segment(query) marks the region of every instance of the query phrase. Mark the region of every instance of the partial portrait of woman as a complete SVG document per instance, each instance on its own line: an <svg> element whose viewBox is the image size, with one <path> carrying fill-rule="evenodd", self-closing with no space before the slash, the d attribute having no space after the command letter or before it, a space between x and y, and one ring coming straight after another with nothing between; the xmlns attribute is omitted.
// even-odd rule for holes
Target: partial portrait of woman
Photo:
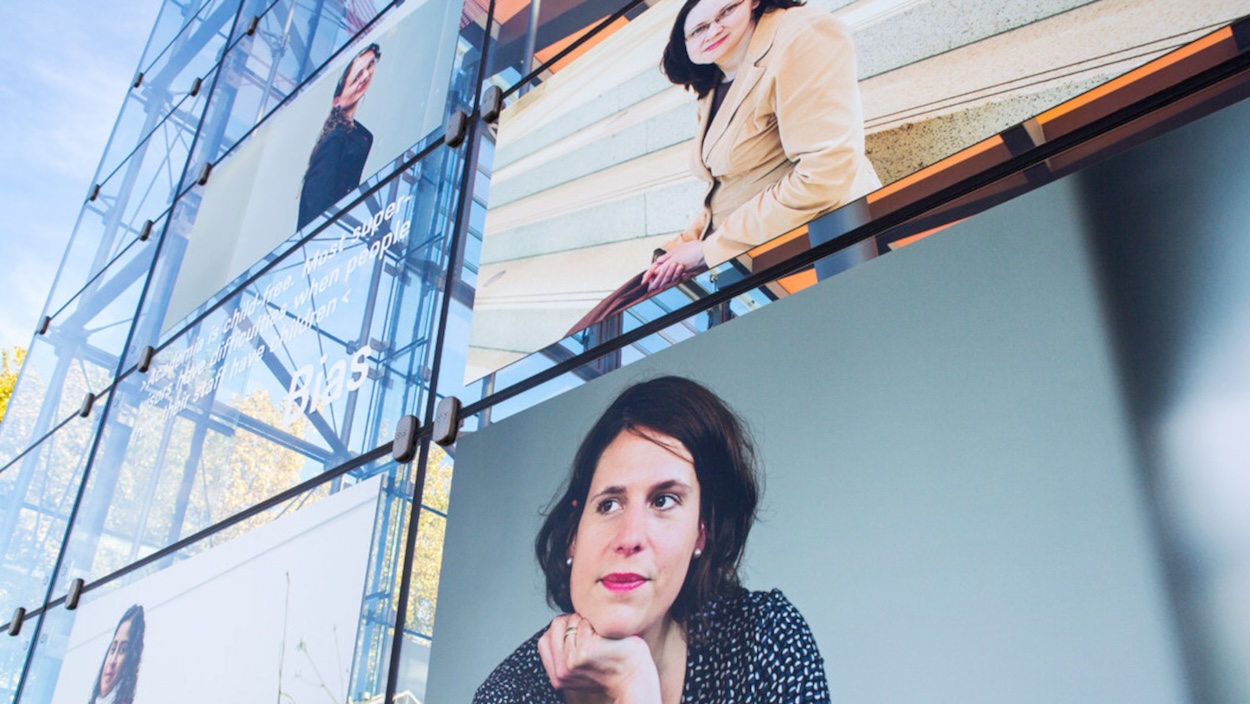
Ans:
<svg viewBox="0 0 1250 704"><path fill-rule="evenodd" d="M565 489L549 512L536 538L536 556L545 576L548 602L562 612L500 664L477 690L475 704L685 703L826 702L829 697L822 659L805 620L778 590L750 592L740 585L739 565L755 515L758 493L753 447L742 423L720 398L704 387L683 377L660 377L627 388L603 413L580 445Z"/></svg>
<svg viewBox="0 0 1250 704"><path fill-rule="evenodd" d="M670 80L697 93L699 126L694 144L693 173L708 184L701 213L657 255L642 279L653 292L695 273L728 260L881 187L880 181L865 154L863 119L857 79L855 48L844 24L826 12L803 6L801 0L687 0L679 11L661 65Z"/></svg>
<svg viewBox="0 0 1250 704"><path fill-rule="evenodd" d="M136 604L128 608L117 625L94 684L89 704L133 704L143 648L145 629L144 607Z"/></svg>
<svg viewBox="0 0 1250 704"><path fill-rule="evenodd" d="M373 134L355 119L355 114L371 83L381 54L379 45L373 42L359 52L345 69L336 86L331 111L323 125L317 141L311 153L301 190L298 217L298 228L302 228L353 190L359 186L365 164L373 142Z"/></svg>

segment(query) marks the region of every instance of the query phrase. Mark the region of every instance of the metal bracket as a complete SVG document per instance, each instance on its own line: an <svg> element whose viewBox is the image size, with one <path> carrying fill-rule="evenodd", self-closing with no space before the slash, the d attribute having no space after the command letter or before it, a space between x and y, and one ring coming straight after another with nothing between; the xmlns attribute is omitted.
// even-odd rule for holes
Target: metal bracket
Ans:
<svg viewBox="0 0 1250 704"><path fill-rule="evenodd" d="M137 366L137 371L140 373L147 373L151 366L155 352L154 346L145 346L141 351L139 360Z"/></svg>
<svg viewBox="0 0 1250 704"><path fill-rule="evenodd" d="M496 85L492 85L487 88L482 97L482 105L481 112L482 120L487 123L493 123L497 121L503 108L503 90Z"/></svg>
<svg viewBox="0 0 1250 704"><path fill-rule="evenodd" d="M460 110L456 110L449 116L446 124L444 141L447 146L452 148L456 148L463 144L467 132L468 120L466 114Z"/></svg>
<svg viewBox="0 0 1250 704"><path fill-rule="evenodd" d="M87 392L84 397L78 415L81 417L85 418L89 416L96 398L95 393Z"/></svg>
<svg viewBox="0 0 1250 704"><path fill-rule="evenodd" d="M397 422L395 434L392 446L392 458L399 463L409 463L416 455L418 434L420 427L419 421L415 415L405 415Z"/></svg>
<svg viewBox="0 0 1250 704"><path fill-rule="evenodd" d="M23 607L18 607L14 612L11 620L9 626L8 634L11 636L16 636L20 634L23 622L26 615L26 609Z"/></svg>
<svg viewBox="0 0 1250 704"><path fill-rule="evenodd" d="M75 578L71 583L68 595L66 596L65 606L67 610L75 610L78 606L85 583L82 578Z"/></svg>
<svg viewBox="0 0 1250 704"><path fill-rule="evenodd" d="M462 405L459 399L453 396L448 396L441 400L438 405L434 421L432 436L433 441L441 446L449 446L456 441L461 423L460 412Z"/></svg>

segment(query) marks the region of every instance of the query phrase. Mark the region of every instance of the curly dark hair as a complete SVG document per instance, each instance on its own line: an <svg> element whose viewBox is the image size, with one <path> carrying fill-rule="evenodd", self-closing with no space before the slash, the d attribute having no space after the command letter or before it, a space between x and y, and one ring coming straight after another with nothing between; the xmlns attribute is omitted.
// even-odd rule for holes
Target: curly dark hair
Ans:
<svg viewBox="0 0 1250 704"><path fill-rule="evenodd" d="M707 603L740 590L739 565L755 515L759 494L754 447L745 425L721 399L705 387L688 379L667 375L639 383L624 390L604 412L581 443L565 489L548 511L535 543L536 556L546 578L548 603L565 612L574 612L570 591L571 569L566 562L600 457L609 444L623 432L633 432L649 439L647 432L674 438L690 453L700 489L700 520L705 528L705 544L701 558L693 560L681 589L668 614L683 625Z"/></svg>
<svg viewBox="0 0 1250 704"><path fill-rule="evenodd" d="M714 64L702 65L693 63L687 51L684 26L689 13L701 0L686 0L677 15L670 33L670 38L662 56L661 69L672 83L694 90L700 98L708 94L722 80L724 75L720 68ZM752 22L757 23L764 13L772 9L785 9L804 5L804 0L758 0L758 4L752 10Z"/></svg>
<svg viewBox="0 0 1250 704"><path fill-rule="evenodd" d="M116 693L114 704L133 704L141 658L144 646L145 620L143 607L136 604L128 608L119 621L113 635L114 639L123 624L130 623L129 634L124 654L123 667L118 679L114 686ZM92 690L91 701L93 702L101 695L100 684L108 654L102 663Z"/></svg>

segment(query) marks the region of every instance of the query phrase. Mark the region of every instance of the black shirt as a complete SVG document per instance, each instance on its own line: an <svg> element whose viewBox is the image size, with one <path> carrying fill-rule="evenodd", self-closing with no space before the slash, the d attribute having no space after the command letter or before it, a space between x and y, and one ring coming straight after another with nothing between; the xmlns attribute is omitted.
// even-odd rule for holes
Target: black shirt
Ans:
<svg viewBox="0 0 1250 704"><path fill-rule="evenodd" d="M742 592L709 605L700 616L689 619L686 673L682 704L803 703L830 701L822 657L802 615L777 589L769 592ZM551 686L537 650L537 641L547 629L541 630L505 659L476 691L474 704L565 704L562 695Z"/></svg>
<svg viewBox="0 0 1250 704"><path fill-rule="evenodd" d="M733 80L719 82L713 90L713 98L708 119L708 124L711 124L724 101L729 91L733 84Z"/></svg>
<svg viewBox="0 0 1250 704"><path fill-rule="evenodd" d="M362 174L373 140L372 133L357 122L336 124L322 137L314 147L301 189L297 227L302 228L360 185Z"/></svg>

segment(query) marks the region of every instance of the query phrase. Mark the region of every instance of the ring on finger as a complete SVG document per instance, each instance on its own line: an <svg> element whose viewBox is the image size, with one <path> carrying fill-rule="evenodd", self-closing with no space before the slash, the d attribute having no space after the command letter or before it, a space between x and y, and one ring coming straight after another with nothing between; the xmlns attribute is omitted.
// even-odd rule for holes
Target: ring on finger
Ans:
<svg viewBox="0 0 1250 704"><path fill-rule="evenodd" d="M578 630L578 626L574 625L569 625L571 626L566 627L564 634L564 639L566 639L571 635L575 634Z"/></svg>

